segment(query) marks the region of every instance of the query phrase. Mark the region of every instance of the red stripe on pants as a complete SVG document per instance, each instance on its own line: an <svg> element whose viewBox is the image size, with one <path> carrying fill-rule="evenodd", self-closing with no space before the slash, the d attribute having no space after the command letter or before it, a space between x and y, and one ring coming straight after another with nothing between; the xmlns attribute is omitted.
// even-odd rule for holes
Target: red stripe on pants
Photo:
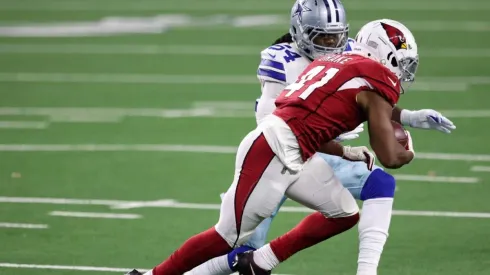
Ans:
<svg viewBox="0 0 490 275"><path fill-rule="evenodd" d="M239 238L243 214L247 201L267 168L275 155L266 140L263 134L260 134L254 142L253 142L244 158L235 193L235 199L234 204L237 235L237 242Z"/></svg>

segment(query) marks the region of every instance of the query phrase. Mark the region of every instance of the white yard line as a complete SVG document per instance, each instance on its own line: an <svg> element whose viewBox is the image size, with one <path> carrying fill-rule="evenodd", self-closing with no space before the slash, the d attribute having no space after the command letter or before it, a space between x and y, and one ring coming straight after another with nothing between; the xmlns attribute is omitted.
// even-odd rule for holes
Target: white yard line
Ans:
<svg viewBox="0 0 490 275"><path fill-rule="evenodd" d="M46 145L24 144L16 145L4 144L0 144L0 151L29 152L74 152L78 151L97 152L120 151L132 151L155 152L179 152L202 153L211 153L228 154L236 152L236 147L231 146L227 146L183 145L161 144L136 144L132 145L120 144L88 144L68 145L60 144Z"/></svg>
<svg viewBox="0 0 490 275"><path fill-rule="evenodd" d="M0 116L38 116L46 119L49 121L0 121L0 128L21 129L45 129L53 122L78 123L118 123L127 118L159 118L163 119L208 117L219 118L254 118L254 113L250 111L252 106L251 102L231 102L218 103L214 102L194 102L193 105L186 109L133 108L78 108L56 107L0 107ZM450 118L483 118L490 117L490 110L443 110L442 112Z"/></svg>
<svg viewBox="0 0 490 275"><path fill-rule="evenodd" d="M471 166L471 171L476 172L490 172L490 166L473 166L472 168Z"/></svg>
<svg viewBox="0 0 490 275"><path fill-rule="evenodd" d="M48 125L48 123L43 121L0 121L0 128L3 129L46 129Z"/></svg>
<svg viewBox="0 0 490 275"><path fill-rule="evenodd" d="M109 213L87 212L79 212L59 211L53 211L49 213L49 215L54 216L70 217L81 218L91 218L112 219L137 219L141 218L141 215L137 214L129 214L113 213Z"/></svg>
<svg viewBox="0 0 490 275"><path fill-rule="evenodd" d="M258 56L263 49L263 46L229 45L202 45L198 46L188 45L159 45L129 44L117 44L113 45L109 44L0 44L0 54L82 54L105 55L127 55L131 54L138 55L185 55L228 56ZM435 50L427 49L419 53L421 56L434 57L462 57L466 58L473 57L477 58L490 57L490 48L468 48L464 49L458 48L442 48Z"/></svg>
<svg viewBox="0 0 490 275"><path fill-rule="evenodd" d="M257 85L258 81L255 75L179 75L157 74L132 74L110 73L63 73L59 72L47 73L17 72L17 73L4 72L0 74L0 82L39 83L89 83L122 84L179 84L183 85L198 84L249 84ZM417 91L427 91L436 92L440 91L447 92L447 91L462 92L468 90L470 85L490 85L490 77L460 77L457 76L453 77L420 77L410 90ZM161 89L160 92L170 92L174 90ZM203 93L207 89L201 89Z"/></svg>
<svg viewBox="0 0 490 275"><path fill-rule="evenodd" d="M429 182L450 183L478 183L480 179L473 177L452 177L438 176L416 175L396 174L394 175L396 179L396 180L405 181Z"/></svg>
<svg viewBox="0 0 490 275"><path fill-rule="evenodd" d="M30 269L53 270L62 270L81 271L104 272L115 272L123 274L129 272L134 268L121 268L107 267L85 266L78 266L56 265L46 265L30 264L8 263L0 263L0 268L26 269ZM135 268L141 272L145 272L148 270L141 268ZM271 274L274 275L289 275L287 274ZM231 275L235 275L238 273L234 273Z"/></svg>
<svg viewBox="0 0 490 275"><path fill-rule="evenodd" d="M1 5L0 10L11 11L57 11L61 12L68 11L150 11L168 10L175 11L212 11L216 12L233 11L237 11L250 12L259 10L282 12L287 12L291 5L281 5L274 2L254 1L239 2L221 1L213 1L212 4L199 1L193 1L184 5L174 4L179 2L151 1L143 1L139 2L129 1L115 1L111 2L91 1L65 1L59 2L45 1L41 4L35 2L31 5L20 2L12 1ZM389 1L369 2L357 0L358 1L347 1L346 6L348 10L368 11L371 10L378 11L382 10L391 11L395 10L408 11L481 11L490 10L490 5L486 2L474 2L470 4L459 1L436 2L418 1Z"/></svg>
<svg viewBox="0 0 490 275"><path fill-rule="evenodd" d="M417 216L438 217L447 217L468 218L486 218L484 219L490 218L490 213L486 213L464 212L453 212L431 211L412 211L398 210L394 210L393 213L394 215L407 216Z"/></svg>
<svg viewBox="0 0 490 275"><path fill-rule="evenodd" d="M490 110L441 110L442 113L446 116L452 118L485 118L490 117Z"/></svg>
<svg viewBox="0 0 490 275"><path fill-rule="evenodd" d="M88 199L80 199L58 198L47 198L25 197L0 197L0 203L13 203L36 204L47 204L70 205L103 205L108 206L122 204L134 203L136 201L112 200Z"/></svg>
<svg viewBox="0 0 490 275"><path fill-rule="evenodd" d="M0 222L0 228L8 228L27 229L47 229L48 227L48 225L44 224L35 224L17 223L12 223Z"/></svg>
<svg viewBox="0 0 490 275"><path fill-rule="evenodd" d="M0 44L0 53L9 54L13 54L17 53L22 54L112 54L110 55L119 54L126 55L130 54L141 55L198 55L221 56L259 56L261 51L265 48L258 46L238 46L206 45L197 46L187 45L140 45L136 44L132 45L116 44L117 45L103 44ZM460 52L467 52L465 51L457 51Z"/></svg>
<svg viewBox="0 0 490 275"><path fill-rule="evenodd" d="M255 75L238 75L234 76L226 75L177 75L155 74L114 74L70 73L38 73L21 72L17 73L0 73L0 82L19 82L27 83L31 82L42 83L117 83L140 84L259 84Z"/></svg>
<svg viewBox="0 0 490 275"><path fill-rule="evenodd" d="M64 204L68 205L72 204L79 205L83 204L92 205L102 205L109 206L114 209L130 209L146 207L161 208L189 209L198 210L220 210L220 204L189 203L181 202L171 199L165 199L153 201L141 201L99 200L70 199L66 198L46 198L24 197L0 197L0 203L19 203L42 204ZM407 216L423 216L446 217L477 218L490 218L490 213L466 212L427 211L394 210L392 215ZM309 213L313 210L303 207L285 206L281 208L281 212ZM76 213L84 213L82 212L73 212ZM93 213L97 215L101 213Z"/></svg>
<svg viewBox="0 0 490 275"><path fill-rule="evenodd" d="M250 112L250 106L253 105L249 103L246 110L236 109L222 109L211 107L191 107L187 109L168 109L146 108L78 108L56 107L20 107L0 107L0 116L33 116L48 117L49 122L60 122L77 123L81 122L102 123L117 123L128 117L159 118L181 118L204 117L253 117L253 113ZM48 126L47 122L13 121L15 122L5 121L0 121L0 128L33 128L42 129Z"/></svg>
<svg viewBox="0 0 490 275"><path fill-rule="evenodd" d="M436 211L423 211L401 210L393 210L392 214L396 216L408 216L431 217L443 217L466 218L483 218L487 219L490 218L490 213L470 212L458 212ZM296 207L282 206L280 212L310 213L315 211L307 208L300 207Z"/></svg>
<svg viewBox="0 0 490 275"><path fill-rule="evenodd" d="M236 153L237 148L233 146L192 145L174 144L0 144L0 151L11 152L75 152L79 151L94 152L117 151L136 151L159 152L179 152L202 153L232 154ZM473 161L490 162L490 155L474 154L443 153L421 152L417 152L416 158L419 159L456 161Z"/></svg>
<svg viewBox="0 0 490 275"><path fill-rule="evenodd" d="M60 21L40 22L24 22L0 21L0 37L92 37L122 35L132 34L161 35L168 30L210 32L237 31L244 29L251 29L262 32L284 31L290 20L286 14L247 15L227 15L222 13L205 16L197 16L190 14L173 14L168 13L145 17L122 17L108 16L90 21ZM488 32L490 28L490 23L486 21L455 21L429 20L423 21L403 21L412 31L423 32ZM364 25L366 21L351 21L350 25L354 28Z"/></svg>
<svg viewBox="0 0 490 275"><path fill-rule="evenodd" d="M440 160L457 161L471 161L486 162L490 161L490 155L476 154L463 154L453 153L455 154L449 153L431 153L417 152L416 157L416 159Z"/></svg>
<svg viewBox="0 0 490 275"><path fill-rule="evenodd" d="M84 266L77 266L55 265L46 265L28 264L6 263L0 263L0 268L5 268L28 269L34 269L57 270L64 270L87 271L111 272L119 272L123 274L132 270L134 268L118 268L106 267ZM146 269L137 269L140 271L146 272Z"/></svg>

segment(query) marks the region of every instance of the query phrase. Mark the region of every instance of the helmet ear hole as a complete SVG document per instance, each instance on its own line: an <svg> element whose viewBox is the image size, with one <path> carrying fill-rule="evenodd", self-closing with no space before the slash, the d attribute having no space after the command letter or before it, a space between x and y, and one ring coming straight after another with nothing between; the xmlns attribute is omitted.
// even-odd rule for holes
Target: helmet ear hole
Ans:
<svg viewBox="0 0 490 275"><path fill-rule="evenodd" d="M391 65L394 67L398 67L398 63L395 57L393 56L391 60Z"/></svg>
<svg viewBox="0 0 490 275"><path fill-rule="evenodd" d="M387 60L390 60L391 65L394 67L398 67L398 63L393 53L394 52L390 52L387 56Z"/></svg>

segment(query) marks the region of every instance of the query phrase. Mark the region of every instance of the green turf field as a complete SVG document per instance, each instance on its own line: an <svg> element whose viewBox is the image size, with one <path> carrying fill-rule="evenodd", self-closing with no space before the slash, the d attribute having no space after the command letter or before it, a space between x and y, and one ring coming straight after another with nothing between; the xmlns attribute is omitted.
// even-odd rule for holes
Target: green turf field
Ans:
<svg viewBox="0 0 490 275"><path fill-rule="evenodd" d="M151 268L165 258L189 236L213 225L218 217L219 194L231 183L234 161L234 148L255 123L253 112L254 102L260 92L255 73L259 60L259 52L287 30L291 0L78 0L0 0L0 274L39 274L58 275L122 273L129 268ZM407 167L393 172L399 180L390 236L380 267L380 274L409 275L490 275L490 205L487 200L490 193L489 101L490 21L490 2L483 0L458 1L454 0L345 0L353 36L361 25L370 20L387 17L405 22L412 30L419 44L420 62L417 84L401 100L400 105L407 108L432 108L444 111L459 127L452 135L412 130L417 159ZM280 266L274 273L301 275L316 274L355 275L357 254L357 228L299 254ZM269 237L275 237L291 228L307 214L284 212L274 222ZM105 214L98 218L72 216ZM355 145L367 142L365 134Z"/></svg>

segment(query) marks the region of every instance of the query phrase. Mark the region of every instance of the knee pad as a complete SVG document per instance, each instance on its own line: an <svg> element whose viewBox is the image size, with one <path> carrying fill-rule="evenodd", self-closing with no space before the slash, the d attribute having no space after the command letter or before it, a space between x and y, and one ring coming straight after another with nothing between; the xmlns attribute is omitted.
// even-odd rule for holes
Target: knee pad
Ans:
<svg viewBox="0 0 490 275"><path fill-rule="evenodd" d="M255 249L249 246L241 246L228 253L227 256L228 264L231 270L235 272L237 270L234 270L233 263L237 254L242 253L249 251L254 251Z"/></svg>
<svg viewBox="0 0 490 275"><path fill-rule="evenodd" d="M365 183L363 187L361 192L360 199L363 201L371 199L382 198L393 198L394 196L396 186L396 182L394 177L386 172L380 169L376 169L370 174Z"/></svg>

